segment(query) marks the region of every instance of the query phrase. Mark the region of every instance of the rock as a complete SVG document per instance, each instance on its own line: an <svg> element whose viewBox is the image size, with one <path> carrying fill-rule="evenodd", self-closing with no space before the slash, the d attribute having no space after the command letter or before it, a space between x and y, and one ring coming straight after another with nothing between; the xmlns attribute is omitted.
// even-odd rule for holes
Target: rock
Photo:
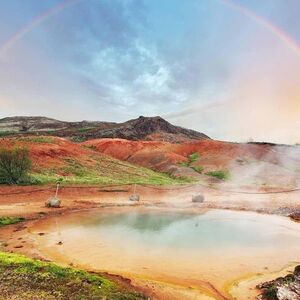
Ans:
<svg viewBox="0 0 300 300"><path fill-rule="evenodd" d="M55 208L59 208L61 204L61 200L59 198L55 197L48 199L45 204L46 207Z"/></svg>
<svg viewBox="0 0 300 300"><path fill-rule="evenodd" d="M140 199L140 195L138 194L132 194L129 198L130 201L139 201Z"/></svg>
<svg viewBox="0 0 300 300"><path fill-rule="evenodd" d="M289 215L289 216L293 221L300 222L300 212L296 212Z"/></svg>
<svg viewBox="0 0 300 300"><path fill-rule="evenodd" d="M204 196L201 194L197 194L199 195L194 195L192 198L192 202L197 203L203 203L204 201Z"/></svg>
<svg viewBox="0 0 300 300"><path fill-rule="evenodd" d="M300 265L299 265L297 266L296 266L294 270L294 274L296 277L300 277Z"/></svg>
<svg viewBox="0 0 300 300"><path fill-rule="evenodd" d="M274 280L268 282L262 283L256 286L259 289L263 291L259 298L265 300L269 299L288 300L300 300L300 265L295 268L294 272L284 277L280 277ZM269 297L272 296L272 298Z"/></svg>
<svg viewBox="0 0 300 300"><path fill-rule="evenodd" d="M278 300L299 300L299 297L300 295L291 290L290 287L286 286L279 286L277 290L277 296Z"/></svg>

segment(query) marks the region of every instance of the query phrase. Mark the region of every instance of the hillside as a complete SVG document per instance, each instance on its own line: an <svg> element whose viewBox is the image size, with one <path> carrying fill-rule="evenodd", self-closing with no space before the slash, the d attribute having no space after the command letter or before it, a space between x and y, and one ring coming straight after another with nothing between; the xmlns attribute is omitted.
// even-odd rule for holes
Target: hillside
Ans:
<svg viewBox="0 0 300 300"><path fill-rule="evenodd" d="M213 178L228 177L228 182L236 187L245 186L251 186L259 188L264 187L277 187L282 188L300 186L300 146L290 146L252 143L246 144L231 143L211 140L205 140L195 141L178 144L174 144L158 141L130 141L122 139L100 139L83 142L83 145L92 147L100 152L118 159L158 171L165 172L174 176L191 176L206 181Z"/></svg>
<svg viewBox="0 0 300 300"><path fill-rule="evenodd" d="M143 167L119 160L96 151L94 147L71 142L63 138L40 136L27 136L29 137L5 138L0 139L0 148L26 147L30 152L30 157L33 163L33 167L31 175L32 183L52 183L57 182L58 178L63 177L63 182L73 184L129 184L133 183L148 184L175 184L187 181L179 179L174 179L167 175L159 173Z"/></svg>
<svg viewBox="0 0 300 300"><path fill-rule="evenodd" d="M65 122L43 117L11 117L0 119L0 136L21 135L49 135L63 137L76 141L82 141L100 138L121 138L131 140L150 140L167 141L175 143L185 142L191 140L210 139L205 134L192 130L173 125L160 117L142 117L122 123L81 121L83 122Z"/></svg>
<svg viewBox="0 0 300 300"><path fill-rule="evenodd" d="M15 145L25 146L30 149L30 154L34 162L34 178L39 182L54 182L58 175L65 176L67 181L77 183L85 181L89 183L131 183L135 182L160 184L176 182L173 178L192 178L207 183L229 183L236 187L249 186L260 188L287 187L300 186L300 147L280 145L265 143L249 143L243 144L215 141L201 133L173 125L160 117L141 117L122 123L96 122L65 122L42 117L15 117L0 119L0 130L3 138L0 142L0 146L11 147Z"/></svg>
<svg viewBox="0 0 300 300"><path fill-rule="evenodd" d="M235 188L242 188L249 187L257 189L264 188L292 188L300 186L300 147L279 145L250 143L246 144L231 143L211 140L210 139L196 140L174 144L166 141L136 141L114 138L94 139L80 143L71 141L65 138L50 136L31 136L7 137L0 139L0 147L10 148L19 146L30 149L30 156L33 162L33 170L31 176L34 183L48 183L55 182L61 175L66 183L83 184L125 184L129 183L164 184L182 183L197 180L206 184L222 184L231 185Z"/></svg>

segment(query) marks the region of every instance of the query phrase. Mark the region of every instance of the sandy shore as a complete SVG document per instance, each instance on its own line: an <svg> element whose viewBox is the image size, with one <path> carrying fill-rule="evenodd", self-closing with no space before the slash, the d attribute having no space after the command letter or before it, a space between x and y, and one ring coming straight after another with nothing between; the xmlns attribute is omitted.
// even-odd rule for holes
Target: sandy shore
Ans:
<svg viewBox="0 0 300 300"><path fill-rule="evenodd" d="M61 190L59 196L63 202L62 208L51 209L44 207L44 202L54 194L54 188L48 187L21 187L15 188L2 186L0 190L0 216L23 216L29 221L0 229L0 239L6 250L25 254L31 257L57 260L59 263L66 264L71 263L54 256L48 256L38 247L36 238L32 234L32 229L35 224L54 215L58 216L68 214L69 212L105 208L128 207L134 206L143 207L158 207L170 209L191 210L195 211L212 208L223 209L254 211L262 213L286 215L294 211L300 210L300 204L298 200L300 196L300 192L282 193L272 193L278 191L267 191L267 193L234 193L200 186L196 187L187 186L177 187L138 187L137 191L141 196L141 201L135 204L127 199L132 192L132 187L128 186L116 187L66 187ZM186 284L175 279L169 278L140 277L132 277L128 274L132 284L142 289L150 296L155 299L228 299L232 297L216 288L209 281L203 291L204 284L200 284L188 282ZM258 292L252 289L258 281L276 278L278 272L285 274L293 265L280 265L280 261L274 270L258 270L255 277L253 272L232 282L228 282L227 292L239 299L253 299ZM205 194L205 202L201 204L192 203L191 197L199 193ZM247 298L238 298L246 290L253 290ZM90 267L78 264L79 267Z"/></svg>

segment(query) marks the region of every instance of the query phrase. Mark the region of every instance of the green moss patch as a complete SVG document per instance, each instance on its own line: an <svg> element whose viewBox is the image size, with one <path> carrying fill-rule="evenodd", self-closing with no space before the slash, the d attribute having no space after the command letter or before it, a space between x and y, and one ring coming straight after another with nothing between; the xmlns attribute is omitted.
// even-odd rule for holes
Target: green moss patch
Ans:
<svg viewBox="0 0 300 300"><path fill-rule="evenodd" d="M188 157L190 163L196 162L200 157L200 154L197 152L190 154Z"/></svg>
<svg viewBox="0 0 300 300"><path fill-rule="evenodd" d="M31 143L40 143L49 144L53 144L57 141L55 141L55 138L51 137L39 136L35 136L37 137L22 137L18 138L18 141L26 142Z"/></svg>
<svg viewBox="0 0 300 300"><path fill-rule="evenodd" d="M92 130L96 128L94 127L82 127L84 128L79 128L78 131L82 133L84 133Z"/></svg>
<svg viewBox="0 0 300 300"><path fill-rule="evenodd" d="M3 226L14 224L24 221L25 219L21 217L0 217L0 227Z"/></svg>
<svg viewBox="0 0 300 300"><path fill-rule="evenodd" d="M193 153L189 155L188 155L187 159L188 157L188 161L184 162L182 162L178 163L179 166L186 167L190 167L192 163L196 162L200 158L200 154L197 152L195 152Z"/></svg>
<svg viewBox="0 0 300 300"><path fill-rule="evenodd" d="M107 278L101 275L80 270L73 268L69 268L61 267L53 263L30 259L24 256L10 253L0 252L0 291L1 289L0 299L30 300L37 299L53 300L68 299L77 300L82 299L133 300L147 299L145 296L133 290L127 286L118 284Z"/></svg>
<svg viewBox="0 0 300 300"><path fill-rule="evenodd" d="M193 166L192 169L201 174L203 172L204 168L203 166Z"/></svg>
<svg viewBox="0 0 300 300"><path fill-rule="evenodd" d="M217 170L213 171L210 171L204 174L210 176L217 178L221 180L225 180L229 179L229 172L225 170Z"/></svg>
<svg viewBox="0 0 300 300"><path fill-rule="evenodd" d="M16 134L16 132L8 131L0 131L0 137L5 137Z"/></svg>

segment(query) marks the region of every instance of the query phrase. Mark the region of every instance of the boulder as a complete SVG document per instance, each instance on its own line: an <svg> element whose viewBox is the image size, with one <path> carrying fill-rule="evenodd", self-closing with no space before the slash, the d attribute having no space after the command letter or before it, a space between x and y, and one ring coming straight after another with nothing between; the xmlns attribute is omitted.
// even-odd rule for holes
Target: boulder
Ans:
<svg viewBox="0 0 300 300"><path fill-rule="evenodd" d="M59 208L61 205L61 200L59 198L55 197L48 199L45 204L46 207L55 208Z"/></svg>
<svg viewBox="0 0 300 300"><path fill-rule="evenodd" d="M196 195L195 194L192 198L192 202L197 203L203 203L204 201L204 195L200 194Z"/></svg>
<svg viewBox="0 0 300 300"><path fill-rule="evenodd" d="M139 201L140 199L140 195L138 194L132 194L129 198L130 201Z"/></svg>
<svg viewBox="0 0 300 300"><path fill-rule="evenodd" d="M279 286L277 290L277 298L280 300L299 300L300 294L292 290L290 286Z"/></svg>

